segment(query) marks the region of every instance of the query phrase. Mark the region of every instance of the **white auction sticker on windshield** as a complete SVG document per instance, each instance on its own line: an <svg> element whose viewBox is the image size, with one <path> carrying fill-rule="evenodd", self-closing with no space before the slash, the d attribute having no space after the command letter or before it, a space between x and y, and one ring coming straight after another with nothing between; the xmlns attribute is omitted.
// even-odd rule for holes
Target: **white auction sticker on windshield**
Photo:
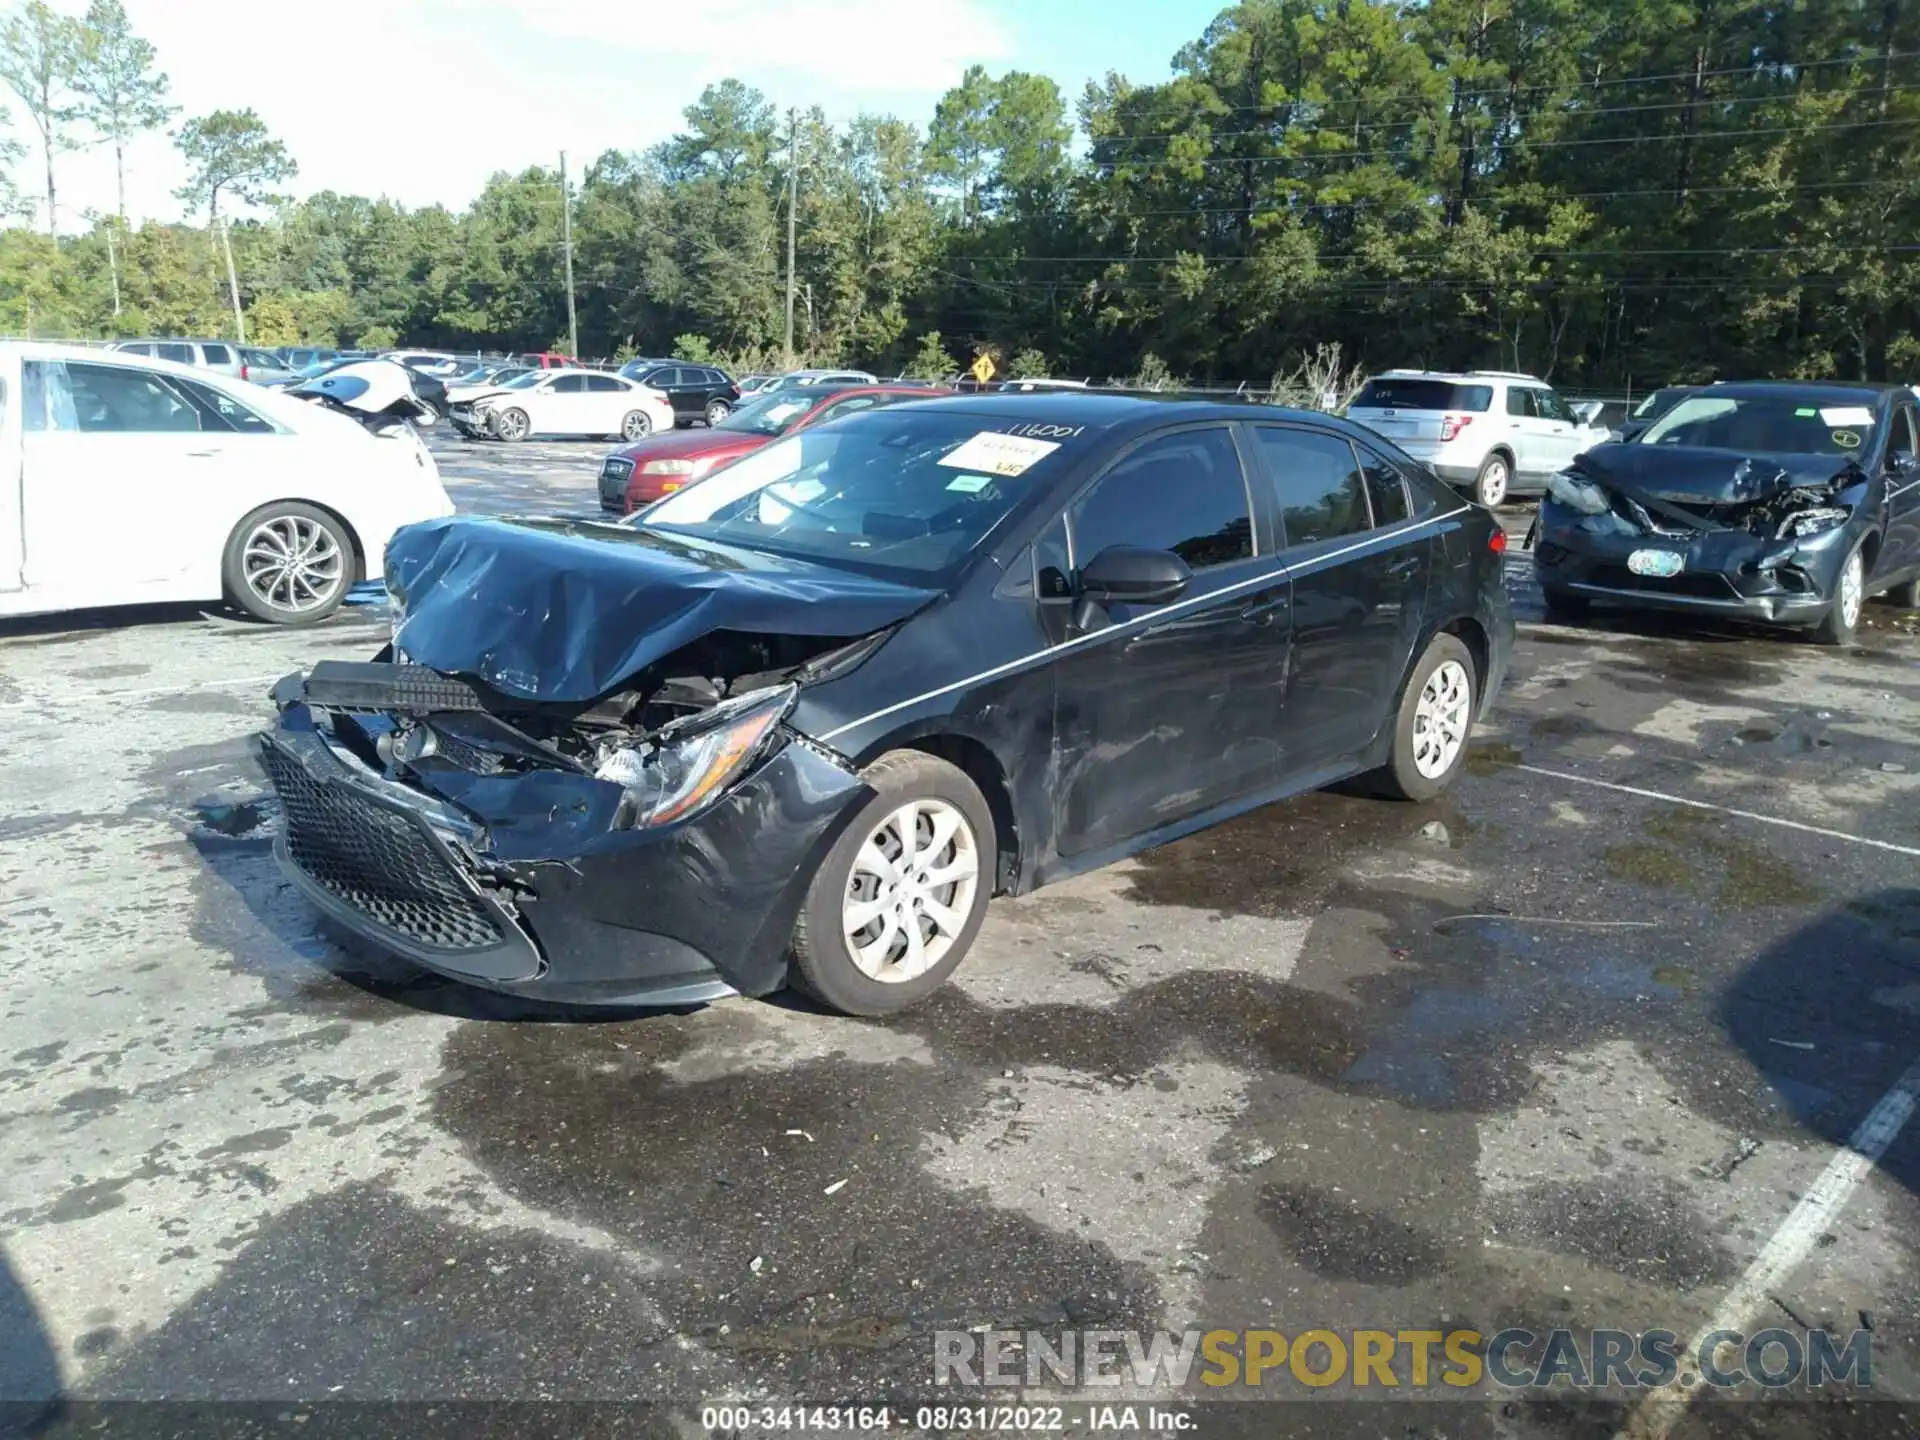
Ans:
<svg viewBox="0 0 1920 1440"><path fill-rule="evenodd" d="M1012 477L1020 475L1060 447L1058 443L997 432L979 432L939 460L940 465L959 469L983 471L993 475Z"/></svg>
<svg viewBox="0 0 1920 1440"><path fill-rule="evenodd" d="M1820 416L1823 423L1829 427L1862 426L1870 426L1874 423L1871 410L1866 407L1835 407L1821 409Z"/></svg>

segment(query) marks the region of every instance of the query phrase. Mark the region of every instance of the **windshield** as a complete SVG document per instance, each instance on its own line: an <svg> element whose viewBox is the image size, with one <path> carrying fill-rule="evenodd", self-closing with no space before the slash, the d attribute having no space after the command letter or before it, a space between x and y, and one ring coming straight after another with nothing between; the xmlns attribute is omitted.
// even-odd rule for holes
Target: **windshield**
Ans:
<svg viewBox="0 0 1920 1440"><path fill-rule="evenodd" d="M1677 388L1668 388L1654 391L1644 398L1631 412L1631 419L1649 419L1662 413L1688 392Z"/></svg>
<svg viewBox="0 0 1920 1440"><path fill-rule="evenodd" d="M817 403L813 397L790 395L765 395L739 406L713 429L776 437L790 428Z"/></svg>
<svg viewBox="0 0 1920 1440"><path fill-rule="evenodd" d="M1386 377L1369 381L1351 403L1349 408L1381 408L1485 413L1491 406L1492 389L1489 385L1462 384L1449 381L1404 377Z"/></svg>
<svg viewBox="0 0 1920 1440"><path fill-rule="evenodd" d="M517 374L500 384L500 389L523 390L532 388L540 383L547 373L539 370L530 370Z"/></svg>
<svg viewBox="0 0 1920 1440"><path fill-rule="evenodd" d="M1796 397L1789 395L1730 395L1722 392L1691 395L1681 400L1638 439L1640 445L1675 445L1778 454L1818 454L1858 456L1870 442L1875 415L1866 400Z"/></svg>
<svg viewBox="0 0 1920 1440"><path fill-rule="evenodd" d="M980 415L917 413L904 407L869 412L839 424L809 429L774 443L672 495L635 518L644 528L696 536L828 563L930 575L953 568L1019 503L1070 463L1073 442L1039 440L993 428L1010 422Z"/></svg>

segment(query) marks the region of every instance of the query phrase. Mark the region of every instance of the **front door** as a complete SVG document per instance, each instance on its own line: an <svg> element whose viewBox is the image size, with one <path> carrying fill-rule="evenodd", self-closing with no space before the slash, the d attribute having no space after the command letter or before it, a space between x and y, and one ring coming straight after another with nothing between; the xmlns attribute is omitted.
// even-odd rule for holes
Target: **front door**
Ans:
<svg viewBox="0 0 1920 1440"><path fill-rule="evenodd" d="M1897 576L1920 567L1920 418L1912 404L1895 405L1890 418L1892 429L1886 448L1885 515L1883 536L1875 567L1877 576Z"/></svg>
<svg viewBox="0 0 1920 1440"><path fill-rule="evenodd" d="M544 387L547 397L536 422L538 429L554 434L575 435L595 433L594 416L596 398L588 393L587 375L574 373L556 375Z"/></svg>
<svg viewBox="0 0 1920 1440"><path fill-rule="evenodd" d="M1355 446L1343 435L1291 426L1253 426L1254 448L1275 491L1293 601L1287 736L1287 775L1300 778L1340 767L1371 742L1391 713L1423 618L1431 546L1425 532L1412 529L1396 540L1392 529L1410 519L1408 492L1397 468L1371 449Z"/></svg>
<svg viewBox="0 0 1920 1440"><path fill-rule="evenodd" d="M230 527L273 464L273 452L288 439L265 420L206 385L129 364L29 361L23 366L22 496L27 543L25 577L27 585L99 597L93 604L137 600L147 587L164 590L191 581L202 595L213 593L204 578L217 572Z"/></svg>
<svg viewBox="0 0 1920 1440"><path fill-rule="evenodd" d="M1070 560L1076 574L1107 546L1126 545L1173 551L1194 571L1188 592L1168 604L1088 606L1087 627L1071 636L1056 665L1057 849L1066 857L1099 852L1271 785L1280 771L1278 749L1286 690L1288 628L1286 580L1278 577L1263 511L1256 511L1233 429L1213 424L1151 437L1120 458L1067 508Z"/></svg>

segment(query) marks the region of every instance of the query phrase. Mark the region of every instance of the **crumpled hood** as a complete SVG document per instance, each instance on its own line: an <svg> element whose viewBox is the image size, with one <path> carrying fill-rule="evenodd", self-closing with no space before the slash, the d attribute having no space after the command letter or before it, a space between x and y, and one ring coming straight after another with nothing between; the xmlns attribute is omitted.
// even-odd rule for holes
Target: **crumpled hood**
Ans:
<svg viewBox="0 0 1920 1440"><path fill-rule="evenodd" d="M1577 458L1572 468L1603 484L1611 482L1663 501L1701 505L1736 504L1771 498L1794 488L1829 485L1850 475L1854 468L1843 456L1786 454L1759 455L1710 448L1612 443L1590 449Z"/></svg>
<svg viewBox="0 0 1920 1440"><path fill-rule="evenodd" d="M473 677L506 694L545 701L585 703L612 691L643 668L714 630L853 639L893 625L933 601L937 593L870 578L840 569L613 524L533 519L502 520L457 516L407 526L395 533L386 550L386 581L401 618L394 644L409 660L447 673Z"/></svg>

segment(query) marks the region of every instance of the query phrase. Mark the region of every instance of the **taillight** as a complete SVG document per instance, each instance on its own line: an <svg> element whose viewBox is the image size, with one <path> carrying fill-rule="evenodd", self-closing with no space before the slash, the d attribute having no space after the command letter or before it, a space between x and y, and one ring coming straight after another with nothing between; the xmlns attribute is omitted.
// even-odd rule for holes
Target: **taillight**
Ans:
<svg viewBox="0 0 1920 1440"><path fill-rule="evenodd" d="M246 363L242 361L240 369L240 377L243 381L249 379L249 369Z"/></svg>
<svg viewBox="0 0 1920 1440"><path fill-rule="evenodd" d="M1508 547L1508 538L1504 529L1496 525L1489 538L1489 549L1496 554L1502 554Z"/></svg>
<svg viewBox="0 0 1920 1440"><path fill-rule="evenodd" d="M1450 443L1472 420L1471 415L1445 415L1442 420L1441 441Z"/></svg>

